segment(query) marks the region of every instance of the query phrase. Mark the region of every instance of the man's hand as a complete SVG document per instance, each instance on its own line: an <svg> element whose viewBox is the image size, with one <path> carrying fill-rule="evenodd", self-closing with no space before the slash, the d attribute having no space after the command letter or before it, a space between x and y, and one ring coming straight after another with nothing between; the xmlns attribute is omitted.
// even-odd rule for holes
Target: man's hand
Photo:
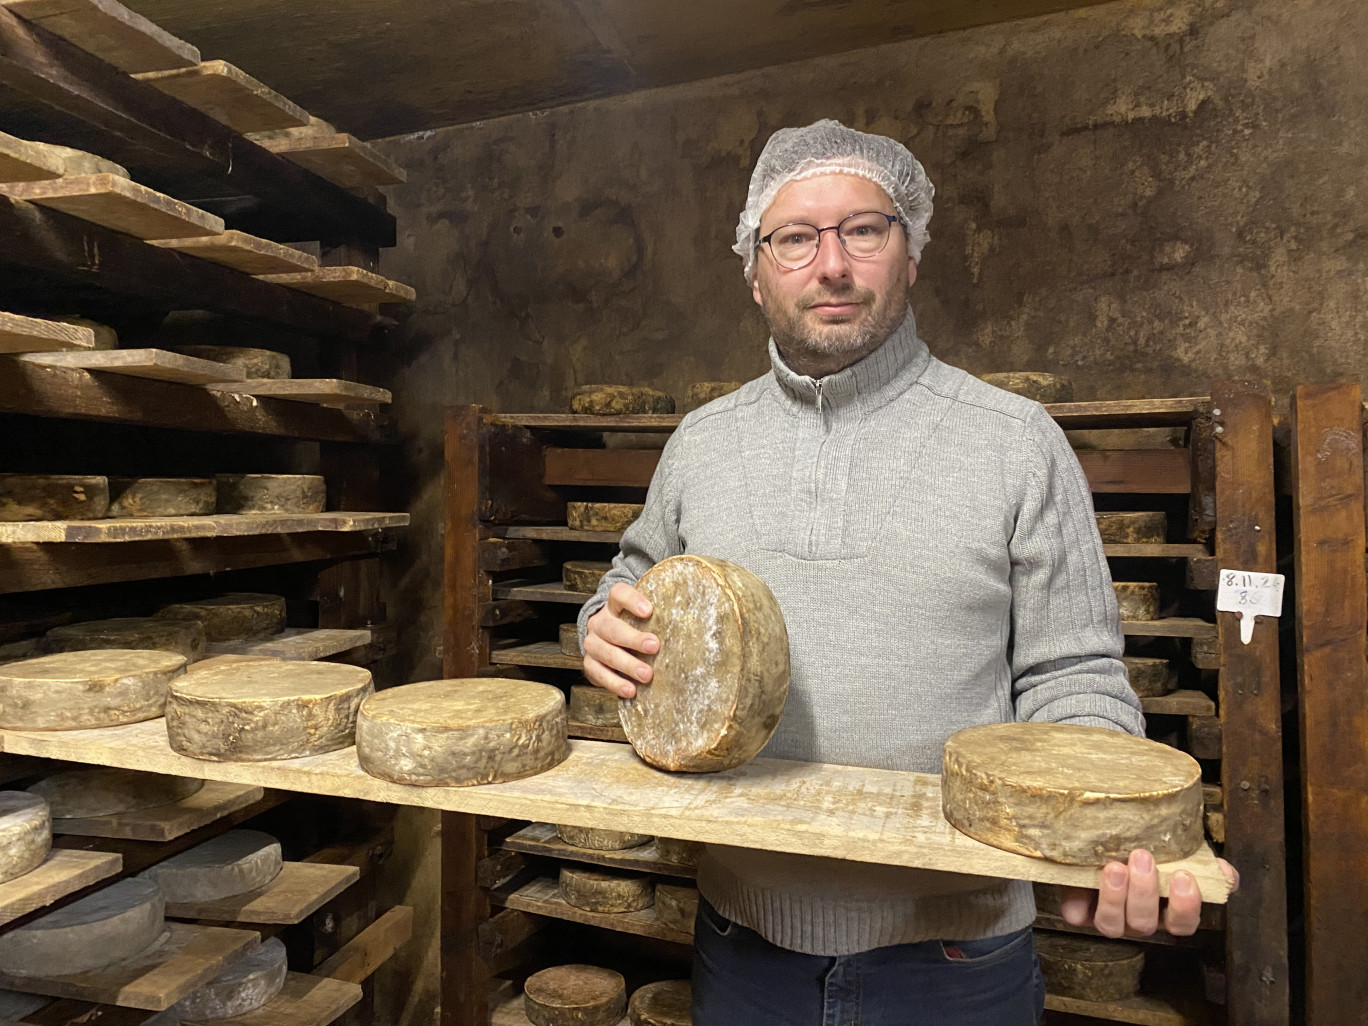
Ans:
<svg viewBox="0 0 1368 1026"><path fill-rule="evenodd" d="M636 693L635 681L649 684L653 672L651 667L636 657L635 653L650 655L659 652L659 639L654 635L636 630L620 619L619 613L626 611L644 619L652 614L651 604L637 591L628 584L619 582L610 589L607 603L586 622L584 673L590 682L623 698L633 698Z"/></svg>
<svg viewBox="0 0 1368 1026"><path fill-rule="evenodd" d="M1099 889L1062 887L1061 915L1072 926L1093 927L1106 937L1145 936L1153 934L1160 925L1160 904L1157 869L1150 853L1142 849L1131 852L1127 864L1114 861L1102 868ZM1169 899L1163 911L1163 927L1171 936L1193 935L1199 923L1202 900L1196 879L1186 872L1176 872L1169 881ZM1232 893L1239 888L1239 874L1227 861L1219 859L1220 868L1230 884Z"/></svg>

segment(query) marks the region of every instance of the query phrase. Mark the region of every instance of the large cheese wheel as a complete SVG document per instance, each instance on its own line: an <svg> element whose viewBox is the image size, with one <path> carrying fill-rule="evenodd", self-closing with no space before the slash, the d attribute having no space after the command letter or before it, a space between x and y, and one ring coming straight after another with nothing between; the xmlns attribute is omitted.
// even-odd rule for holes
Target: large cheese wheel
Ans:
<svg viewBox="0 0 1368 1026"><path fill-rule="evenodd" d="M573 722L599 726L619 726L619 715L620 699L611 692L593 685L572 685L570 693L570 718Z"/></svg>
<svg viewBox="0 0 1368 1026"><path fill-rule="evenodd" d="M1036 950L1048 992L1054 995L1097 1002L1115 1002L1134 997L1138 993L1144 962L1143 945L1123 941L1037 930L1035 934Z"/></svg>
<svg viewBox="0 0 1368 1026"><path fill-rule="evenodd" d="M644 512L644 504L595 502L568 502L567 507L567 522L570 529L575 530L597 532L619 532L624 530Z"/></svg>
<svg viewBox="0 0 1368 1026"><path fill-rule="evenodd" d="M167 703L166 720L169 744L177 753L211 761L265 761L321 754L353 744L357 711L363 700L374 691L370 673L363 668L333 663L295 661L279 663L246 663L227 666L211 672L188 675L173 684Z"/></svg>
<svg viewBox="0 0 1368 1026"><path fill-rule="evenodd" d="M42 797L23 791L0 791L0 885L31 871L43 862L51 847L51 817L48 803Z"/></svg>
<svg viewBox="0 0 1368 1026"><path fill-rule="evenodd" d="M1167 536L1167 520L1164 512L1108 512L1095 514L1096 523L1101 541L1111 544L1152 544L1163 543Z"/></svg>
<svg viewBox="0 0 1368 1026"><path fill-rule="evenodd" d="M763 581L739 566L717 559L687 554L663 560L642 576L636 587L653 606L652 616L644 620L624 611L623 620L660 638L660 652L643 658L655 669L650 684L638 684L636 697L622 702L619 717L629 740L643 760L661 769L700 772L734 768L755 756L770 738L783 713L790 673L787 632L779 605Z"/></svg>
<svg viewBox="0 0 1368 1026"><path fill-rule="evenodd" d="M463 786L512 780L543 772L564 760L568 752L565 700L561 690L538 682L497 678L471 678L417 683L381 691L366 701L357 720L357 746L360 765L371 775L400 783L433 786Z"/></svg>
<svg viewBox="0 0 1368 1026"><path fill-rule="evenodd" d="M655 909L658 921L667 928L686 933L692 933L699 902L699 893L696 887L661 882L656 884Z"/></svg>
<svg viewBox="0 0 1368 1026"><path fill-rule="evenodd" d="M686 390L681 412L686 414L714 400L739 389L743 383L734 381L715 381L713 382L701 382L690 385Z"/></svg>
<svg viewBox="0 0 1368 1026"><path fill-rule="evenodd" d="M1152 697L1166 694L1173 690L1173 683L1170 676L1168 660L1156 658L1123 656L1122 661L1126 667L1131 688L1141 697Z"/></svg>
<svg viewBox="0 0 1368 1026"><path fill-rule="evenodd" d="M672 396L656 389L644 386L620 385L586 385L577 389L572 397L571 405L573 413L592 415L672 414L676 408Z"/></svg>
<svg viewBox="0 0 1368 1026"><path fill-rule="evenodd" d="M559 625L558 638L559 648L562 654L576 658L582 657L582 653L579 642L578 629L577 623L568 623Z"/></svg>
<svg viewBox="0 0 1368 1026"><path fill-rule="evenodd" d="M561 898L568 904L588 911L611 914L638 911L651 906L654 901L653 879L648 875L599 867L566 864L560 866L559 887Z"/></svg>
<svg viewBox="0 0 1368 1026"><path fill-rule="evenodd" d="M625 981L619 973L599 967L575 964L552 967L538 972L527 978L524 987L524 1011L533 1026L617 1026L626 1011Z"/></svg>
<svg viewBox="0 0 1368 1026"><path fill-rule="evenodd" d="M94 766L74 768L51 774L29 787L28 791L45 799L49 803L53 819L82 819L144 810L177 802L198 792L203 786L203 780L116 768Z"/></svg>
<svg viewBox="0 0 1368 1026"><path fill-rule="evenodd" d="M110 504L106 515L111 518L163 517L178 516L201 516L214 514L216 507L216 485L212 478L163 478L151 477L131 478L109 478Z"/></svg>
<svg viewBox="0 0 1368 1026"><path fill-rule="evenodd" d="M273 936L247 954L235 960L209 982L176 1003L171 1010L180 1022L214 1021L244 1014L260 1007L273 998L282 988L288 973L287 954L284 942Z"/></svg>
<svg viewBox="0 0 1368 1026"><path fill-rule="evenodd" d="M99 519L105 516L109 502L108 483L105 477L77 475L0 474L0 522L75 520Z"/></svg>
<svg viewBox="0 0 1368 1026"><path fill-rule="evenodd" d="M612 567L611 562L597 561L569 561L563 564L562 581L565 589L572 592L593 593L597 590L601 579Z"/></svg>
<svg viewBox="0 0 1368 1026"><path fill-rule="evenodd" d="M165 606L158 612L157 617L195 621L202 625L208 642L222 642L264 637L278 633L284 629L286 617L286 599L277 595L254 593L232 593L216 597Z"/></svg>
<svg viewBox="0 0 1368 1026"><path fill-rule="evenodd" d="M203 658L206 640L203 628L197 623L153 617L124 617L59 626L49 631L46 636L47 647L54 652L71 652L103 649L156 650L179 654L191 663Z"/></svg>
<svg viewBox="0 0 1368 1026"><path fill-rule="evenodd" d="M136 955L158 940L164 931L164 899L156 886L148 881L130 877L0 936L0 970L13 975L49 977L90 971Z"/></svg>
<svg viewBox="0 0 1368 1026"><path fill-rule="evenodd" d="M656 854L663 861L689 866L696 866L702 855L705 845L701 842L665 837L656 837Z"/></svg>
<svg viewBox="0 0 1368 1026"><path fill-rule="evenodd" d="M289 379L291 375L291 360L286 354L256 348L213 345L180 345L174 347L174 351L192 357L228 365L241 370L247 379Z"/></svg>
<svg viewBox="0 0 1368 1026"><path fill-rule="evenodd" d="M170 903L186 903L212 901L265 887L278 875L282 867L281 844L273 837L260 831L243 829L229 831L153 866L141 875L157 883Z"/></svg>
<svg viewBox="0 0 1368 1026"><path fill-rule="evenodd" d="M93 651L63 652L0 666L0 727L19 730L68 730L119 725L153 719L163 714L171 682L185 670L185 657L168 651L101 649Z"/></svg>
<svg viewBox="0 0 1368 1026"><path fill-rule="evenodd" d="M1159 613L1159 589L1157 583L1147 582L1112 582L1122 621L1146 621L1158 619Z"/></svg>
<svg viewBox="0 0 1368 1026"><path fill-rule="evenodd" d="M628 1015L631 1026L692 1026L692 1004L691 983L687 980L667 980L644 985L634 992L628 1004Z"/></svg>
<svg viewBox="0 0 1368 1026"><path fill-rule="evenodd" d="M228 514L309 514L322 512L326 504L326 485L323 477L307 475L233 474L217 476L217 512Z"/></svg>
<svg viewBox="0 0 1368 1026"><path fill-rule="evenodd" d="M1202 799L1200 767L1189 755L1156 742L1099 727L1025 722L976 726L954 733L945 743L942 782L943 809L947 820L965 834L998 848L1068 864L1100 865L1111 859L1125 859L1133 849L1146 848L1159 863L1190 857L1202 844Z"/></svg>
<svg viewBox="0 0 1368 1026"><path fill-rule="evenodd" d="M1074 401L1074 386L1069 378L1049 373L1019 371L978 375L981 380L1009 392L1029 398L1041 403L1062 403Z"/></svg>
<svg viewBox="0 0 1368 1026"><path fill-rule="evenodd" d="M640 846L652 840L650 835L605 829L587 828L563 824L556 827L560 839L567 844L582 848L594 850L622 850Z"/></svg>

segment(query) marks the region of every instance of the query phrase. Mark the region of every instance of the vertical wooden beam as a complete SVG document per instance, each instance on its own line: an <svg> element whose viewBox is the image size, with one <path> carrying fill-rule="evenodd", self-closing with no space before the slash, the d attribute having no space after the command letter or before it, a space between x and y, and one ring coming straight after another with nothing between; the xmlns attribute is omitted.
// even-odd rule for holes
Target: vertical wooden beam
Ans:
<svg viewBox="0 0 1368 1026"><path fill-rule="evenodd" d="M1297 387L1292 403L1292 461L1301 765L1303 797L1303 857L1306 982L1305 1021L1320 1026L1361 1026L1368 1018L1368 933L1363 929L1368 902L1368 724L1368 671L1364 650L1368 639L1368 579L1364 564L1365 545L1362 398L1358 384Z"/></svg>
<svg viewBox="0 0 1368 1026"><path fill-rule="evenodd" d="M1220 637L1219 708L1222 730L1222 779L1226 809L1226 856L1240 871L1243 885L1227 906L1226 949L1227 1005L1229 1026L1285 1026L1289 1021L1284 815L1277 621L1260 620L1249 645L1242 644L1236 613L1217 613ZM1211 392L1212 431L1215 447L1215 552L1221 568L1265 572L1277 571L1271 397L1265 382L1219 382Z"/></svg>

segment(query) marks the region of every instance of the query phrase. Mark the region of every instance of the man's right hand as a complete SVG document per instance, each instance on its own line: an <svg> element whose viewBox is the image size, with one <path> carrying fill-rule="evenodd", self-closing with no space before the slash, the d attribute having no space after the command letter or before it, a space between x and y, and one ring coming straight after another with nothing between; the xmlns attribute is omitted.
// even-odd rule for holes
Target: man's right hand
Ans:
<svg viewBox="0 0 1368 1026"><path fill-rule="evenodd" d="M636 682L650 683L653 669L634 654L651 655L659 652L659 640L655 635L636 630L618 617L624 610L642 619L651 616L652 606L636 589L621 581L610 589L607 604L587 620L584 644L584 674L590 682L623 698L633 698L636 693Z"/></svg>

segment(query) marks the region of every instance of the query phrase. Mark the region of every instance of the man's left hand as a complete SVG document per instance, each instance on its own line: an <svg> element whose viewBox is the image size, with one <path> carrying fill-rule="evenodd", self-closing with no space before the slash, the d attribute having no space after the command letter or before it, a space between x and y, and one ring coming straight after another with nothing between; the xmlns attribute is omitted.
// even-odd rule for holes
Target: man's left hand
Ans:
<svg viewBox="0 0 1368 1026"><path fill-rule="evenodd" d="M1106 937L1145 936L1153 934L1160 925L1161 907L1158 872L1151 854L1143 849L1131 852L1126 864L1112 861L1101 869L1099 889L1062 887L1061 915L1066 922L1077 927L1093 927ZM1181 871L1173 874L1169 881L1169 896L1162 910L1163 927L1171 936L1193 935L1199 924L1202 900L1197 880L1189 873ZM1229 882L1232 894L1239 886L1239 874L1227 861L1217 859L1222 871Z"/></svg>

